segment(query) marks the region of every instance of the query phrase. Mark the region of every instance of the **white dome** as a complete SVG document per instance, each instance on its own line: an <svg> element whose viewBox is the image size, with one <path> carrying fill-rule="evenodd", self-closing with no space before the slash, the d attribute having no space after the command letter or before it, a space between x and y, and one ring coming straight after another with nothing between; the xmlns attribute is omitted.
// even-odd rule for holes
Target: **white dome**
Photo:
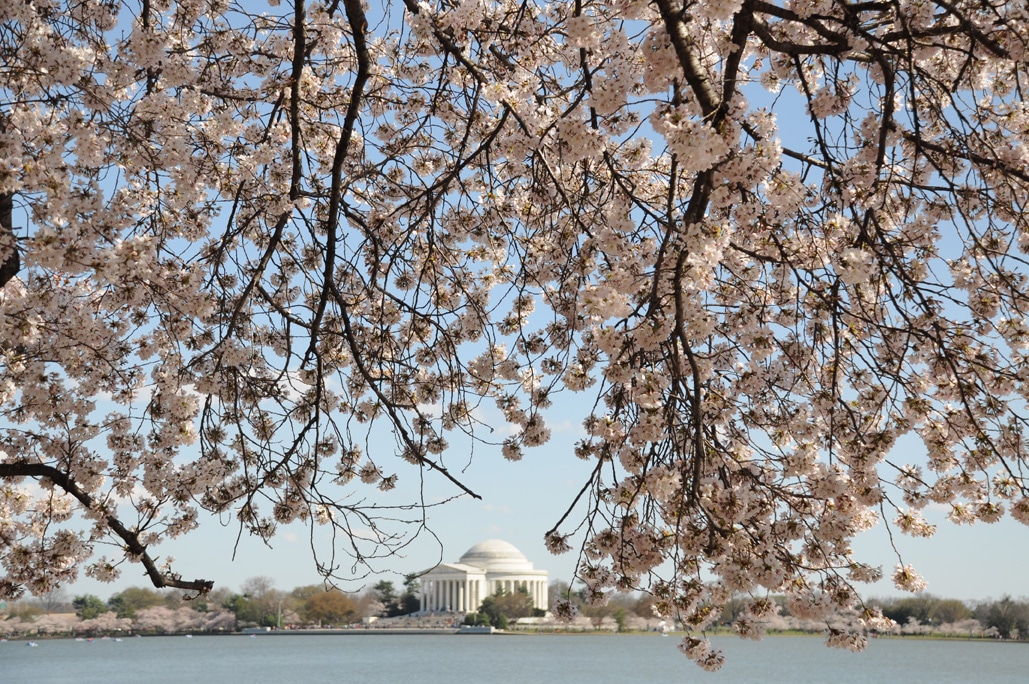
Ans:
<svg viewBox="0 0 1029 684"><path fill-rule="evenodd" d="M532 570L532 565L516 547L506 541L491 539L479 543L470 548L460 559L459 563L494 571L517 571Z"/></svg>

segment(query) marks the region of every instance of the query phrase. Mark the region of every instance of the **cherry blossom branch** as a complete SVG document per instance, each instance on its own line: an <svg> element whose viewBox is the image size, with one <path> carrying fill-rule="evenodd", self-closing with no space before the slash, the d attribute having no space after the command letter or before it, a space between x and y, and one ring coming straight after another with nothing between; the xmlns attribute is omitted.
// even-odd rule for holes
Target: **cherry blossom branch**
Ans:
<svg viewBox="0 0 1029 684"><path fill-rule="evenodd" d="M343 199L343 167L346 160L361 106L365 85L370 75L371 63L365 32L368 25L361 0L343 0L344 8L352 33L357 60L357 70L351 90L342 128L335 147L330 176L329 204L325 226L326 233L322 291L311 324L312 337L304 361L315 352L318 335L330 296L335 270L340 210Z"/></svg>
<svg viewBox="0 0 1029 684"><path fill-rule="evenodd" d="M780 40L773 36L769 26L762 18L755 16L753 20L753 30L765 46L774 51L795 56L800 55L841 55L851 49L841 35L838 42L830 44L800 44Z"/></svg>
<svg viewBox="0 0 1029 684"><path fill-rule="evenodd" d="M214 585L213 581L199 579L190 581L182 580L178 575L162 572L139 539L138 533L128 529L115 515L104 513L104 506L98 506L90 494L83 490L69 474L52 466L40 463L16 462L12 463L0 463L0 479L9 479L27 477L49 480L73 497L86 509L100 514L109 529L124 542L124 547L128 557L137 559L144 567L149 578L156 588L168 587L198 592L204 594L210 591Z"/></svg>
<svg viewBox="0 0 1029 684"><path fill-rule="evenodd" d="M0 265L0 290L18 273L21 268L19 250L13 224L13 206L14 192L0 192L0 256L4 253L5 248L11 249ZM8 124L8 117L0 112L0 136L6 132Z"/></svg>
<svg viewBox="0 0 1029 684"><path fill-rule="evenodd" d="M5 247L10 250L0 267L0 288L4 287L19 271L21 267L19 252L13 227L13 192L0 193L0 255Z"/></svg>
<svg viewBox="0 0 1029 684"><path fill-rule="evenodd" d="M683 24L682 11L673 7L672 0L656 0L655 3L659 10L666 30L674 47L686 79L696 96L700 104L705 117L712 115L718 108L721 102L710 81L700 61L691 46Z"/></svg>

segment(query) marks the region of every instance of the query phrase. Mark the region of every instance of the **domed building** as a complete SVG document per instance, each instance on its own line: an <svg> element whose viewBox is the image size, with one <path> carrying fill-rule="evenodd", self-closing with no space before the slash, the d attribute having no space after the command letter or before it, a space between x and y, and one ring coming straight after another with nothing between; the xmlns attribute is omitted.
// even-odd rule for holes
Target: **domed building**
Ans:
<svg viewBox="0 0 1029 684"><path fill-rule="evenodd" d="M440 564L421 577L421 610L427 612L451 611L468 613L477 611L483 600L501 590L511 594L523 588L532 599L534 608L546 610L548 606L548 571L534 569L532 564L513 544L500 540L486 540L473 546L455 563Z"/></svg>

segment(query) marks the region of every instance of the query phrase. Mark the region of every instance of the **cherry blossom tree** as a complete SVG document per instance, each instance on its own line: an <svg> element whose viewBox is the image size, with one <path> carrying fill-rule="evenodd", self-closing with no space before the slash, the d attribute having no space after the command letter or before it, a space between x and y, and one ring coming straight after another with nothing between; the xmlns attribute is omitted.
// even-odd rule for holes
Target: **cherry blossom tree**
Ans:
<svg viewBox="0 0 1029 684"><path fill-rule="evenodd" d="M95 633L108 634L127 631L131 629L132 625L132 619L118 617L114 611L108 611L99 614L92 618L88 619L83 619L79 624L75 626L75 631L82 631L90 633Z"/></svg>
<svg viewBox="0 0 1029 684"><path fill-rule="evenodd" d="M190 606L183 606L177 609L173 609L165 606L155 606L141 610L131 622L135 629L140 631L170 633L180 633L202 628L206 620L205 616L195 611Z"/></svg>
<svg viewBox="0 0 1029 684"><path fill-rule="evenodd" d="M879 521L904 534L930 536L924 506L943 505L955 523L1029 520L1025 443L1029 332L1026 280L1029 110L1024 106L1029 20L1025 3L1002 0L580 0L552 4L490 0L229 2L225 0L37 0L0 5L0 529L1 595L44 591L84 573L111 580L125 561L141 562L155 585L206 591L209 581L184 579L152 551L161 540L193 530L201 510L234 515L243 529L264 538L296 520L325 525L338 535L316 560L330 578L403 546L425 526L426 498L392 503L397 478L438 479L468 497L447 442L463 434L489 441L482 409L495 406L515 431L498 447L508 460L548 441L546 411L554 400L581 393L595 403L575 455L596 465L578 497L545 538L555 553L584 538L579 574L595 602L617 589L649 588L658 611L702 632L734 595L750 597L735 624L741 636L756 637L778 591L797 618L827 620L834 610L861 608L856 586L883 573L854 556L848 541ZM681 648L706 669L722 661L701 636L688 636ZM922 441L928 456L908 464L890 453L901 437ZM925 582L898 554L896 586L917 592ZM830 644L859 649L861 633L830 629ZM369 434L386 427L394 448L368 450Z"/></svg>

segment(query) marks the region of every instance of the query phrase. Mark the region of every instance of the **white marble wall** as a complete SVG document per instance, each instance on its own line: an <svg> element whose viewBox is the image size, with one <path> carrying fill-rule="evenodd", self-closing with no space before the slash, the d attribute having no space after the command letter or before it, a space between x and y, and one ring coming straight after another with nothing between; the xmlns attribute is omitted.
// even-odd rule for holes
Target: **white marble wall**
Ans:
<svg viewBox="0 0 1029 684"><path fill-rule="evenodd" d="M532 599L534 608L546 610L548 606L548 594L547 579L538 577L522 578L516 577L489 581L478 578L452 579L427 577L422 579L421 610L429 612L475 612L486 597L495 594L501 589L506 593L514 593L523 587Z"/></svg>

